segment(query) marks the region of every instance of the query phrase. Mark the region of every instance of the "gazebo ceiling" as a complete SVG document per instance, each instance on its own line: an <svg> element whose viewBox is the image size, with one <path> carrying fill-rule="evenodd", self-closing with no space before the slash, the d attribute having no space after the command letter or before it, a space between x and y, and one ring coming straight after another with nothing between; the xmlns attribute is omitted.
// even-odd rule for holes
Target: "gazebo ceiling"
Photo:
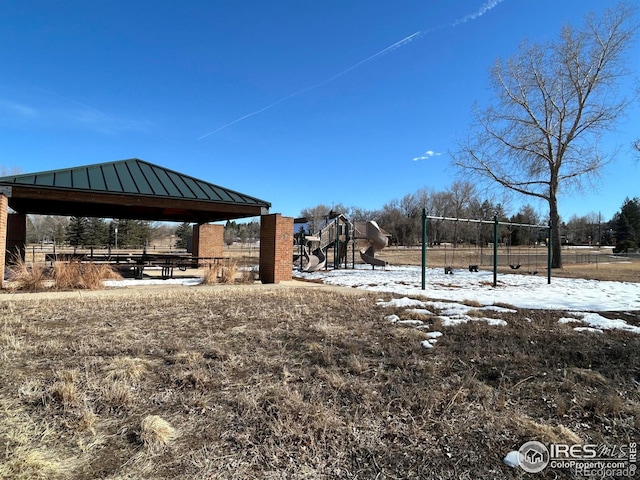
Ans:
<svg viewBox="0 0 640 480"><path fill-rule="evenodd" d="M18 213L52 215L203 223L263 215L268 213L271 203L137 159L119 161L37 173L0 177L0 192L9 198L9 207Z"/></svg>

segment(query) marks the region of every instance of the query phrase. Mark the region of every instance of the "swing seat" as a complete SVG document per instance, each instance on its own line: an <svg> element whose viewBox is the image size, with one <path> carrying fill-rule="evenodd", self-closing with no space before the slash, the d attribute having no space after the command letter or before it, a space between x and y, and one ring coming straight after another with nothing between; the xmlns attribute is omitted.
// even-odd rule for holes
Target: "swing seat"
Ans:
<svg viewBox="0 0 640 480"><path fill-rule="evenodd" d="M537 275L539 272L536 270L532 271L529 271L529 274L533 275Z"/></svg>
<svg viewBox="0 0 640 480"><path fill-rule="evenodd" d="M516 270L520 268L522 266L519 264L511 264L510 267L511 269Z"/></svg>
<svg viewBox="0 0 640 480"><path fill-rule="evenodd" d="M444 267L444 273L447 274L453 274L453 267L449 266L448 267Z"/></svg>
<svg viewBox="0 0 640 480"><path fill-rule="evenodd" d="M479 265L469 265L469 272L478 272L479 267L477 266Z"/></svg>

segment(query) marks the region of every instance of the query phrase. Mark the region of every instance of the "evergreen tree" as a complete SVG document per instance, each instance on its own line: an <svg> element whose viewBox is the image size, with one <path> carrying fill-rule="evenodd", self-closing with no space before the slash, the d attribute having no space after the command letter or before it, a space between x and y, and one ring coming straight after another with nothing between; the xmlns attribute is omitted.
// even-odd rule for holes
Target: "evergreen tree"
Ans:
<svg viewBox="0 0 640 480"><path fill-rule="evenodd" d="M109 238L109 244L116 245L116 237L115 230L117 227L117 244L118 248L141 248L147 244L151 237L151 227L150 222L146 221L126 219L119 219L113 221L110 227Z"/></svg>
<svg viewBox="0 0 640 480"><path fill-rule="evenodd" d="M108 243L109 233L109 229L105 220L100 218L88 218L85 239L86 245L91 246L96 246L100 247L105 245Z"/></svg>
<svg viewBox="0 0 640 480"><path fill-rule="evenodd" d="M614 224L616 240L616 252L625 252L629 249L637 248L640 243L640 197L636 197L632 199L626 198L621 209L614 218Z"/></svg>
<svg viewBox="0 0 640 480"><path fill-rule="evenodd" d="M88 223L88 219L85 217L71 217L65 233L65 240L71 245L77 247L83 246L87 243Z"/></svg>
<svg viewBox="0 0 640 480"><path fill-rule="evenodd" d="M176 248L182 248L186 249L188 245L188 238L193 235L193 230L191 224L186 222L180 224L177 228L175 232L176 244Z"/></svg>
<svg viewBox="0 0 640 480"><path fill-rule="evenodd" d="M224 242L228 245L233 244L238 235L238 226L235 221L227 220L224 231Z"/></svg>

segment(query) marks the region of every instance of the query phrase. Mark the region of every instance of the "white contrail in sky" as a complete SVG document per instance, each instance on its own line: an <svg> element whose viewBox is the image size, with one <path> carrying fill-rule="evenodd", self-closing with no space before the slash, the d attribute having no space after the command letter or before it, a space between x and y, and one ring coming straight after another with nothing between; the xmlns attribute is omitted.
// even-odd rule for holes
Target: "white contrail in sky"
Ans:
<svg viewBox="0 0 640 480"><path fill-rule="evenodd" d="M415 40L424 35L444 28L457 26L474 20L480 17L495 7L504 0L489 0L481 6L479 10L451 22L447 24L416 32L404 38L368 57L356 63L321 82L312 85L283 97L276 101L264 107L252 112L248 113L209 132L199 137L199 141L244 120L264 112L290 99L310 91L321 87L345 75L355 69L381 56L389 53Z"/></svg>
<svg viewBox="0 0 640 480"><path fill-rule="evenodd" d="M490 0L483 4L477 12L467 15L451 23L450 26L454 27L458 25L463 24L469 21L474 20L483 15L489 11L494 8L504 0Z"/></svg>

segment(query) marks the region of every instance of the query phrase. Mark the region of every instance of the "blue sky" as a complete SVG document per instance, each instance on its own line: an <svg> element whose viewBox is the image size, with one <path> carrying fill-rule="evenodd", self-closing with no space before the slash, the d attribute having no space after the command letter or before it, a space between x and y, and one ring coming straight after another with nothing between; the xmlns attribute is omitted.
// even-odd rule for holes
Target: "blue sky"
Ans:
<svg viewBox="0 0 640 480"><path fill-rule="evenodd" d="M488 69L496 59L513 56L522 40L542 43L556 38L565 22L578 26L587 12L600 13L617 2L606 0L463 0L441 1L301 0L123 1L53 1L11 0L0 3L0 167L27 173L137 157L272 202L272 211L296 217L304 207L339 203L373 210L424 187L445 191L455 179L448 152L455 151L455 140L467 133L473 103L488 101ZM608 220L628 197L640 196L640 163L630 150L631 140L640 137L640 106L637 102L604 140L603 150L617 153L614 162L603 170L600 182L583 193L561 196L562 218L599 211ZM631 68L638 77L640 52L637 41L630 52ZM622 86L632 96L631 79Z"/></svg>

